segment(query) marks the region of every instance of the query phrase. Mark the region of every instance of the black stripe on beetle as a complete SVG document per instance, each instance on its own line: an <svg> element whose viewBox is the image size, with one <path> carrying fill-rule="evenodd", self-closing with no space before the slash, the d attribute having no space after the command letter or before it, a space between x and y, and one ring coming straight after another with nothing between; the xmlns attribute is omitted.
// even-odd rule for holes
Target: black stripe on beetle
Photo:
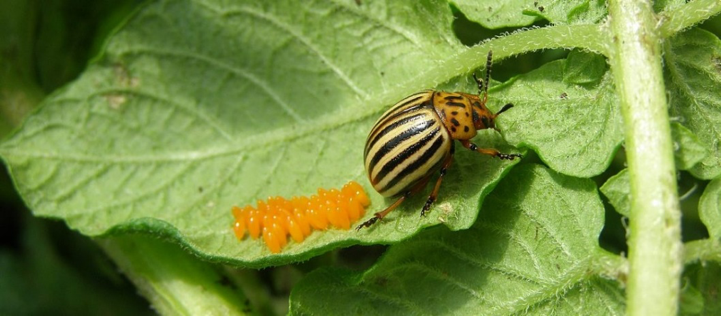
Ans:
<svg viewBox="0 0 721 316"><path fill-rule="evenodd" d="M445 140L443 137L438 137L433 143L429 149L424 152L420 158L416 160L404 169L392 180L388 183L387 188L391 188L395 186L399 182L413 172L419 167L424 164L428 162L431 157L435 154L442 145Z"/></svg>
<svg viewBox="0 0 721 316"><path fill-rule="evenodd" d="M462 101L464 98L463 96L455 94L452 94L445 97L443 98L449 101L460 100Z"/></svg>
<svg viewBox="0 0 721 316"><path fill-rule="evenodd" d="M373 139L368 142L366 148L366 152L371 148L375 146L378 140L384 136L390 133L394 133L399 126L405 125L412 121L419 120L423 118L428 115L423 113L420 113L409 116L407 116L398 120L397 120L386 126L380 131L373 136Z"/></svg>
<svg viewBox="0 0 721 316"><path fill-rule="evenodd" d="M368 169L373 170L375 166L383 157L413 136L419 134L419 129L424 130L434 125L435 121L426 121L422 124L417 125L418 129L408 129L399 134L388 142L383 145L375 154L371 160ZM431 137L435 134L431 133L419 141L423 142L426 138Z"/></svg>
<svg viewBox="0 0 721 316"><path fill-rule="evenodd" d="M445 105L450 106L456 107L460 107L465 108L466 106L466 105L462 103L447 101L449 102L445 102Z"/></svg>
<svg viewBox="0 0 721 316"><path fill-rule="evenodd" d="M427 135L417 142L410 144L398 155L392 158L390 162L383 166L379 172L374 178L372 182L377 183L381 182L387 174L394 170L397 166L401 164L411 157L415 155L420 149L438 135L439 130L440 132L440 127L439 127L431 131ZM369 167L370 170L374 170L372 169Z"/></svg>
<svg viewBox="0 0 721 316"><path fill-rule="evenodd" d="M390 116L403 114L409 111L413 111L417 109L428 105L427 102L431 100L428 96L428 92L419 92L408 97L401 101L392 108L382 115L378 120L374 129L379 125L378 123L388 120ZM407 107L406 110L402 108Z"/></svg>

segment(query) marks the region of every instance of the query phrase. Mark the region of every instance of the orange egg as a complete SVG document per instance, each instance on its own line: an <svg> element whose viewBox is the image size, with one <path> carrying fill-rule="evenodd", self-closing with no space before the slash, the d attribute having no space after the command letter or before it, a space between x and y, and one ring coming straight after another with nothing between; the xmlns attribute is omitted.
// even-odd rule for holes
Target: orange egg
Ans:
<svg viewBox="0 0 721 316"><path fill-rule="evenodd" d="M350 215L348 214L349 210L349 204L350 204L348 199L338 199L334 212L338 222L340 226L335 226L346 230L350 229L351 222L350 219Z"/></svg>
<svg viewBox="0 0 721 316"><path fill-rule="evenodd" d="M310 200L309 207L306 213L308 217L310 225L314 228L319 230L323 230L327 229L328 225L328 219L326 209L322 206L325 204L321 200L319 196L313 195Z"/></svg>
<svg viewBox="0 0 721 316"><path fill-rule="evenodd" d="M349 196L353 197L358 200L363 207L367 207L370 203L369 197L367 195L360 184L354 181L351 181L344 185L342 189L345 194Z"/></svg>
<svg viewBox="0 0 721 316"><path fill-rule="evenodd" d="M328 219L329 223L335 227L339 228L342 226L341 223L341 217L339 213L341 213L336 209L338 208L335 202L333 201L327 201L321 206L323 209L325 214Z"/></svg>
<svg viewBox="0 0 721 316"><path fill-rule="evenodd" d="M263 230L263 239L266 245L270 250L271 252L275 253L279 253L281 249L281 246L278 240L278 238L273 232L270 227L264 227Z"/></svg>
<svg viewBox="0 0 721 316"><path fill-rule="evenodd" d="M302 242L305 238L305 236L300 226L292 219L290 219L288 223L288 231L293 239L297 242Z"/></svg>
<svg viewBox="0 0 721 316"><path fill-rule="evenodd" d="M244 238L245 232L245 221L243 220L236 220L233 227L235 235L236 235L237 239L241 240Z"/></svg>
<svg viewBox="0 0 721 316"><path fill-rule="evenodd" d="M281 248L285 246L287 243L287 233L279 224L275 223L273 223L270 227L271 230L273 235L277 238L279 244L280 244Z"/></svg>
<svg viewBox="0 0 721 316"><path fill-rule="evenodd" d="M348 202L347 211L349 219L350 222L354 222L361 218L364 214L364 208L358 200L354 199L350 199Z"/></svg>
<svg viewBox="0 0 721 316"><path fill-rule="evenodd" d="M292 214L293 218L300 228L304 236L309 236L311 232L311 227L305 211L307 208L307 203L303 204L303 200L308 198L303 197L299 198L294 197L292 201L293 209Z"/></svg>
<svg viewBox="0 0 721 316"><path fill-rule="evenodd" d="M261 226L262 216L258 210L251 210L246 218L246 225L250 236L254 239L260 238L261 230Z"/></svg>
<svg viewBox="0 0 721 316"><path fill-rule="evenodd" d="M236 220L242 218L243 216L243 209L240 208L236 206L233 206L232 209L232 213L236 219Z"/></svg>
<svg viewBox="0 0 721 316"><path fill-rule="evenodd" d="M351 224L363 216L364 208L371 203L362 187L356 181L351 181L340 189L329 189L319 188L316 195L295 197L289 200L279 196L271 197L264 201L258 199L256 209L249 205L242 208L232 206L232 213L235 218L233 229L235 235L238 240L244 239L246 233L255 240L262 236L263 241L272 253L278 253L288 242L288 236L298 243L302 242L315 230L326 230L331 226L346 230L350 229Z"/></svg>
<svg viewBox="0 0 721 316"><path fill-rule="evenodd" d="M265 201L259 200L257 202L257 207L256 209L264 214L269 210L268 204Z"/></svg>

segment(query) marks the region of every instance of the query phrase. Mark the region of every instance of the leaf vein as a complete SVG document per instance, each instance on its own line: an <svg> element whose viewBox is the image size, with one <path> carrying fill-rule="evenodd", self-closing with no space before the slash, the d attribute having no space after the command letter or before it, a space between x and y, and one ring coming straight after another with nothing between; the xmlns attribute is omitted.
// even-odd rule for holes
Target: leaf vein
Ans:
<svg viewBox="0 0 721 316"><path fill-rule="evenodd" d="M468 255L462 249L453 247L448 244L438 240L423 240L423 242L416 241L419 244L427 244L426 248L437 247L442 249L459 259L469 263L477 267L493 270L505 275L510 276L522 281L535 284L540 284L542 283L529 276L525 276L521 271L508 266L497 263L493 264L486 261L477 259Z"/></svg>
<svg viewBox="0 0 721 316"><path fill-rule="evenodd" d="M368 93L360 88L338 66L307 38L300 33L295 31L292 27L282 22L274 16L253 9L248 7L245 7L234 10L230 10L222 14L228 16L244 13L269 22L295 38L307 47L347 85L357 94L363 97L364 99L368 97Z"/></svg>
<svg viewBox="0 0 721 316"><path fill-rule="evenodd" d="M455 278L451 277L450 273L446 273L433 268L427 265L425 265L419 262L406 262L405 264L399 265L393 267L388 270L389 272L399 270L410 270L414 269L420 271L422 276L429 276L438 279L438 280L447 282L466 292L475 298L488 302L488 300L480 295L471 285L463 283L462 281Z"/></svg>
<svg viewBox="0 0 721 316"><path fill-rule="evenodd" d="M240 68L208 56L186 51L180 51L162 50L156 47L150 48L143 48L135 47L132 51L124 54L139 54L143 53L155 55L161 57L167 56L188 58L203 62L219 69L231 72L242 77L261 89L267 95L289 115L298 122L306 121L296 113L288 103L284 101L276 91L264 81L254 75L246 69Z"/></svg>

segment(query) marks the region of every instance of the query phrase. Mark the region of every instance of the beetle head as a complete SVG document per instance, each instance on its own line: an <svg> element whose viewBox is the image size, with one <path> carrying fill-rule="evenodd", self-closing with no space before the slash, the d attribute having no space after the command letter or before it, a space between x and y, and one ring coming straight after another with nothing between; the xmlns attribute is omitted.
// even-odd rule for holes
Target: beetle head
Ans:
<svg viewBox="0 0 721 316"><path fill-rule="evenodd" d="M513 104L507 104L502 107L497 113L493 114L483 103L479 102L475 102L472 108L473 114L472 112L473 118L474 126L477 130L491 128L498 130L495 126L495 119L502 113L513 107Z"/></svg>
<svg viewBox="0 0 721 316"><path fill-rule="evenodd" d="M486 63L486 72L485 81L478 78L474 72L473 77L477 84L478 85L479 93L478 97L472 98L472 112L474 126L476 130L491 128L498 130L495 126L495 120L500 114L513 107L513 104L508 103L501 108L498 112L494 114L485 106L488 96L488 88L490 79L490 75L492 63L492 52L489 50Z"/></svg>

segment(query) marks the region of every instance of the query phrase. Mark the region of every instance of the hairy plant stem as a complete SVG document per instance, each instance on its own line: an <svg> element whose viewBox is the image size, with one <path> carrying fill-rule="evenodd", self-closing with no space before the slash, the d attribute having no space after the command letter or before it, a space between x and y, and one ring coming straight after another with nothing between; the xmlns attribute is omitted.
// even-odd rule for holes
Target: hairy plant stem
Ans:
<svg viewBox="0 0 721 316"><path fill-rule="evenodd" d="M697 24L721 12L721 1L715 0L695 0L667 11L661 12L659 15L659 19L661 23L659 30L663 38L668 38L682 31L687 28Z"/></svg>
<svg viewBox="0 0 721 316"><path fill-rule="evenodd" d="M662 54L660 32L656 27L658 22L648 1L626 0L610 0L609 4L610 18L609 60L621 102L625 133L625 143L629 169L631 200L629 250L629 270L627 290L627 315L676 315L678 310L679 282L683 259L683 248L680 237L680 213L676 182L673 149L662 70Z"/></svg>

